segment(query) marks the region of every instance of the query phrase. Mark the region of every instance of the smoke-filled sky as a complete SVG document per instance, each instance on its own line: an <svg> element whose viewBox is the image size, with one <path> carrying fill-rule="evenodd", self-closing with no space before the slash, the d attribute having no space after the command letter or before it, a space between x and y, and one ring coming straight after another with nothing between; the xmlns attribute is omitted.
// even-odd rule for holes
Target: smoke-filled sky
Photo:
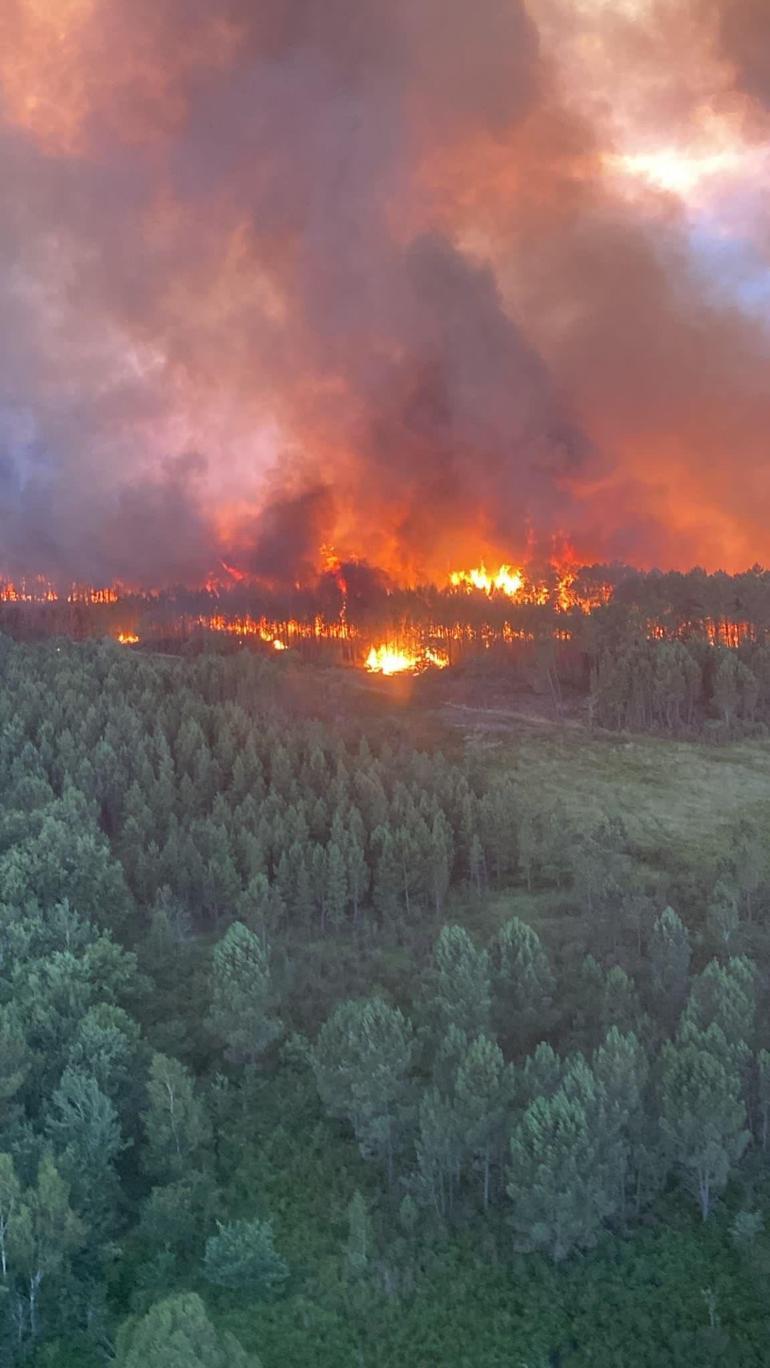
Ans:
<svg viewBox="0 0 770 1368"><path fill-rule="evenodd" d="M270 577L300 577L318 563L322 544L414 579L493 556L515 560L572 544L580 559L621 558L642 565L738 569L770 558L770 258L770 7L761 0L260 0L3 0L0 9L0 568L98 582L115 578L146 584L201 578L221 560Z"/></svg>

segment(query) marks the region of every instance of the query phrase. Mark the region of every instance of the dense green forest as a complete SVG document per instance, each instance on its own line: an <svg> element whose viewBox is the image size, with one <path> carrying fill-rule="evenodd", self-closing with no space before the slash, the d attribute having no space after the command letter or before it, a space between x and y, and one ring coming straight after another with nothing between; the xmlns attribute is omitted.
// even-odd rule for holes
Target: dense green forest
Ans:
<svg viewBox="0 0 770 1368"><path fill-rule="evenodd" d="M643 844L616 804L598 813L554 791L505 754L469 745L417 713L358 705L353 688L302 662L209 652L189 657L133 653L109 642L18 644L0 640L0 1363L50 1368L305 1368L542 1368L757 1365L767 1362L768 1207L770 891L770 783L704 841ZM720 803L719 747L713 747L714 804Z"/></svg>

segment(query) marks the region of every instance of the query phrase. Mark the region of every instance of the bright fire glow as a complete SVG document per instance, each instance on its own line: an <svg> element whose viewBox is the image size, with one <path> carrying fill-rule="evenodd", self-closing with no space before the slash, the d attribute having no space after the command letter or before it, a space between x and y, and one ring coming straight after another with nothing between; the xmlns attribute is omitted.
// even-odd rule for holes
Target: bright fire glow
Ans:
<svg viewBox="0 0 770 1368"><path fill-rule="evenodd" d="M404 648L391 645L382 645L371 648L365 662L365 667L369 672L382 674L388 676L400 673L417 673L431 666L440 669L446 668L449 664L449 656L445 651L428 646L416 653Z"/></svg>
<svg viewBox="0 0 770 1368"><path fill-rule="evenodd" d="M522 611L528 604L549 607L557 614L589 613L612 598L612 585L590 576L582 581L573 554L542 568L515 569L508 562L488 571L482 559L473 570L454 571L441 589L437 585L436 616L426 616L422 595L400 606L398 594L390 588L378 588L370 603L354 601L354 611L349 616L348 587L340 564L327 549L324 576L335 574L341 600L329 600L333 611L327 616L318 599L313 612L312 597L297 617L224 612L233 582L206 580L204 586L213 596L208 610L189 617L181 600L174 621L171 595L161 624L144 618L144 605L154 608L159 594L119 585L105 586L74 585L59 591L42 576L16 581L0 576L0 606L13 604L12 624L32 611L32 605L57 605L56 610L46 608L52 630L84 629L83 607L93 607L93 629L98 636L108 632L123 646L148 645L166 630L183 636L197 628L251 640L278 654L294 648L301 652L312 643L335 645L331 655L340 664L354 664L380 676L416 675L457 664L466 651L533 638ZM553 624L558 639L566 639L572 630L566 618ZM245 602L240 580L235 602ZM260 602L260 585L254 588L254 602ZM129 619L135 627L117 627Z"/></svg>
<svg viewBox="0 0 770 1368"><path fill-rule="evenodd" d="M508 565L501 565L495 574L488 572L483 562L479 567L466 571L455 571L450 574L450 582L453 587L474 588L489 594L499 590L512 598L520 591L524 582L522 573Z"/></svg>
<svg viewBox="0 0 770 1368"><path fill-rule="evenodd" d="M377 647L372 646L365 662L366 669L371 672L381 673L388 676L401 672L415 671L418 665L418 657L385 645Z"/></svg>

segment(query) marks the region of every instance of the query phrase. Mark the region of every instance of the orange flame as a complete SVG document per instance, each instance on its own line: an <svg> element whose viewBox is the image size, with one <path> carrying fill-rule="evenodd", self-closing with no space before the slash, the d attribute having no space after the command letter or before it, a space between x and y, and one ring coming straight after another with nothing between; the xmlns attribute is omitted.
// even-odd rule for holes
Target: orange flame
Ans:
<svg viewBox="0 0 770 1368"><path fill-rule="evenodd" d="M434 648L427 647L424 652L424 658L426 663L438 669L443 669L449 667L449 656L445 651Z"/></svg>
<svg viewBox="0 0 770 1368"><path fill-rule="evenodd" d="M372 646L366 659L365 666L368 671L389 676L398 673L415 671L418 663L418 657L401 650L385 645L377 647Z"/></svg>
<svg viewBox="0 0 770 1368"><path fill-rule="evenodd" d="M548 605L564 618L552 624L556 637L567 640L572 629L567 613L587 614L611 599L614 587L590 570L586 577L573 554L554 557L541 567L502 563L489 571L481 557L474 569L453 571L437 594L435 618L425 618L422 598L415 616L411 599L402 603L394 586L348 617L343 566L330 546L322 549L326 575L334 574L344 597L333 615L318 611L310 617L312 598L304 605L302 617L224 611L231 602L243 603L244 594L228 594L247 577L223 561L220 570L230 578L207 579L205 587L213 594L208 610L189 618L180 604L177 623L183 632L192 626L258 642L277 654L313 642L337 643L335 658L385 676L421 673L450 666L450 642L452 660L458 659L465 643L489 648L492 643L531 639L532 627L522 609L530 605ZM153 603L158 594L118 583L102 587L73 584L59 591L43 575L18 580L0 577L0 604L14 605L11 622L25 615L26 605L58 603L55 622L84 631L83 606L95 606L94 630L108 631L124 646L139 644L139 626L145 643L157 628L145 625L141 605ZM374 626L376 612L380 611L379 626ZM487 613L483 598L491 599Z"/></svg>
<svg viewBox="0 0 770 1368"><path fill-rule="evenodd" d="M415 652L406 647L397 646L393 644L386 644L376 647L372 645L365 662L365 668L372 673L379 673L389 676L400 673L418 673L429 667L444 669L450 664L447 653L436 648L428 647Z"/></svg>
<svg viewBox="0 0 770 1368"><path fill-rule="evenodd" d="M199 624L213 631L241 637L255 637L269 645L277 652L288 650L288 643L276 635L265 618L255 619L250 616L235 617L229 618L222 614L216 614L209 617L202 617L198 619ZM283 624L291 634L304 635L301 623L291 621Z"/></svg>
<svg viewBox="0 0 770 1368"><path fill-rule="evenodd" d="M503 563L494 574L488 572L483 562L480 566L467 571L455 571L450 574L450 584L455 588L476 589L488 594L499 591L513 598L521 590L524 584L523 572Z"/></svg>

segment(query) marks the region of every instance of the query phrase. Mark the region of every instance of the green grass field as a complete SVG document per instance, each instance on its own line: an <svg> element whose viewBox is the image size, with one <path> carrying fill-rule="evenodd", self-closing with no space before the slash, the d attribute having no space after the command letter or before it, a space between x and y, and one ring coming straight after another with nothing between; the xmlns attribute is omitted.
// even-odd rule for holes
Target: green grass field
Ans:
<svg viewBox="0 0 770 1368"><path fill-rule="evenodd" d="M688 863L716 862L724 849L724 835L744 817L770 827L770 740L752 739L721 743L589 730L579 714L558 722L548 715L549 701L524 692L500 703L457 701L449 683L430 681L423 687L405 678L375 679L357 672L336 672L336 685L354 712L371 725L376 719L406 736L411 744L427 749L440 748L453 759L465 758L489 771L513 773L539 805L559 797L576 826L590 826L607 816L621 817L642 860L656 866L670 853L685 855Z"/></svg>
<svg viewBox="0 0 770 1368"><path fill-rule="evenodd" d="M510 771L541 800L561 799L576 825L591 824L605 816L618 816L625 822L632 840L654 864L662 850L687 848L692 857L712 859L718 856L725 832L743 818L770 819L770 742L751 740L720 745L653 737L633 737L590 731L579 725L535 720L500 709L490 713L470 708L461 711L445 709L442 715L451 729L460 729L466 756L499 772Z"/></svg>

